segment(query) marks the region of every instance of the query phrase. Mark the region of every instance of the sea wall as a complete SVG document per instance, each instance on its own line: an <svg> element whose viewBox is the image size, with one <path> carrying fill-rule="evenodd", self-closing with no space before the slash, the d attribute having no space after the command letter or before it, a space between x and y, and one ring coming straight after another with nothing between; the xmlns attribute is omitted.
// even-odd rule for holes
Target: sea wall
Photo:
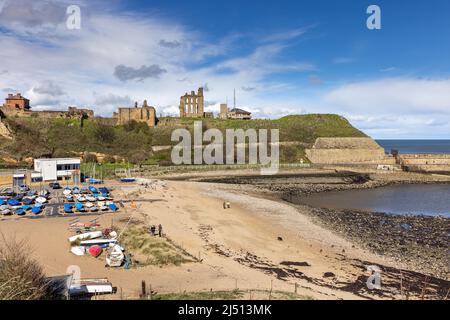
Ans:
<svg viewBox="0 0 450 320"><path fill-rule="evenodd" d="M410 171L435 172L450 172L450 154L402 154L397 156L398 161L405 170Z"/></svg>
<svg viewBox="0 0 450 320"><path fill-rule="evenodd" d="M323 164L345 164L360 163L383 164L395 164L395 158L386 156L384 149L376 143L372 138L319 138L318 137L312 148L305 150L307 157L312 163Z"/></svg>

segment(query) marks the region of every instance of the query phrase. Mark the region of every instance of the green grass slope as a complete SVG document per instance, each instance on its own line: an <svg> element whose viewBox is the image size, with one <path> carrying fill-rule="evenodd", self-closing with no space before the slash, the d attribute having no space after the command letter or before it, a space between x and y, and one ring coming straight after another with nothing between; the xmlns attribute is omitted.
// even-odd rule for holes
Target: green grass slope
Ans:
<svg viewBox="0 0 450 320"><path fill-rule="evenodd" d="M58 157L71 156L80 152L93 152L120 156L133 163L155 163L168 160L170 152L164 151L153 153L152 146L171 145L171 132L177 128L185 128L193 132L193 122L202 120L203 130L217 128L223 132L227 129L279 129L281 142L298 142L298 145L286 146L281 147L281 162L294 162L304 157L304 147L312 145L317 137L365 137L364 133L355 128L344 118L338 115L330 114L308 114L306 115L292 115L273 120L258 119L249 121L243 120L203 119L182 119L171 124L149 128L146 124L133 122L122 126L110 126L97 119L83 121L68 119L12 118L4 120L12 131L15 137L13 141L0 140L0 157L7 156L21 161L29 157Z"/></svg>

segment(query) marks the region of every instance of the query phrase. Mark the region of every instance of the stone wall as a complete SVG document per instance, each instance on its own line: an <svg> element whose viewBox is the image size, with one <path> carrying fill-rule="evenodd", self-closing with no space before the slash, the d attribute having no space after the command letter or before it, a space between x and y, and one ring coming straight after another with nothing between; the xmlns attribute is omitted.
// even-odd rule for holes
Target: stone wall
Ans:
<svg viewBox="0 0 450 320"><path fill-rule="evenodd" d="M69 111L55 111L51 110L37 111L26 110L16 109L11 109L3 107L0 108L3 114L7 117L30 118L30 117L46 119L63 118L69 118L78 119L83 117L86 118L94 118L94 111L87 109L80 109L73 107L69 107Z"/></svg>
<svg viewBox="0 0 450 320"><path fill-rule="evenodd" d="M384 149L380 146L379 146L372 138L318 138L312 147L312 148L305 150L307 157L312 163L325 164L340 164L363 163L370 163L395 164L395 158L386 156Z"/></svg>
<svg viewBox="0 0 450 320"><path fill-rule="evenodd" d="M137 103L134 108L119 108L117 112L113 114L119 125L123 125L132 121L141 122L145 122L148 126L153 127L156 125L156 112L155 108L147 105L146 99L142 107L137 107Z"/></svg>

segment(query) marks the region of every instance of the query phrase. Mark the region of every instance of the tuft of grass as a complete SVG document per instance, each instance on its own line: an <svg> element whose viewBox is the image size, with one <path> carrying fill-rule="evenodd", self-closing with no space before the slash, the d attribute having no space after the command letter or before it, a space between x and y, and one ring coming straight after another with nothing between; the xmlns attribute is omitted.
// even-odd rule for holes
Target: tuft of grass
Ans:
<svg viewBox="0 0 450 320"><path fill-rule="evenodd" d="M32 252L26 241L18 241L14 238L8 238L1 234L0 253L0 300L39 300L52 298L50 288L40 265L34 260L30 258Z"/></svg>
<svg viewBox="0 0 450 320"><path fill-rule="evenodd" d="M193 260L186 256L177 248L165 239L166 238L155 237L148 233L145 226L134 226L128 228L121 236L121 243L125 248L131 252L133 257L139 265L143 266L148 265L156 265L160 266L165 265L175 265L177 266L187 262L193 262Z"/></svg>
<svg viewBox="0 0 450 320"><path fill-rule="evenodd" d="M251 296L255 299L268 299L269 295L271 300L313 300L312 296L299 295L292 292L279 291L257 290L247 290L233 289L235 290L207 291L172 293L159 293L151 297L154 300L233 300L246 299Z"/></svg>
<svg viewBox="0 0 450 320"><path fill-rule="evenodd" d="M157 294L151 298L157 300L237 300L244 297L244 292L237 289L230 291L205 291L195 292L173 293L167 293Z"/></svg>

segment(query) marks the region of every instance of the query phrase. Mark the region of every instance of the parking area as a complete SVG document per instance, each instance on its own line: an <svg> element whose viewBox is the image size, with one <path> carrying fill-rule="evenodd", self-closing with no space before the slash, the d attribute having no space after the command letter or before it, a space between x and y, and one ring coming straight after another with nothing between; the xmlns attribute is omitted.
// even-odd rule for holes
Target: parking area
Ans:
<svg viewBox="0 0 450 320"><path fill-rule="evenodd" d="M31 189L24 186L22 190L0 195L0 212L2 216L11 216L16 215L22 217L34 218L45 217L87 216L95 216L110 212L114 212L118 210L121 203L115 203L110 190L103 185L87 185L82 187L58 186L49 185L42 186L38 189Z"/></svg>

